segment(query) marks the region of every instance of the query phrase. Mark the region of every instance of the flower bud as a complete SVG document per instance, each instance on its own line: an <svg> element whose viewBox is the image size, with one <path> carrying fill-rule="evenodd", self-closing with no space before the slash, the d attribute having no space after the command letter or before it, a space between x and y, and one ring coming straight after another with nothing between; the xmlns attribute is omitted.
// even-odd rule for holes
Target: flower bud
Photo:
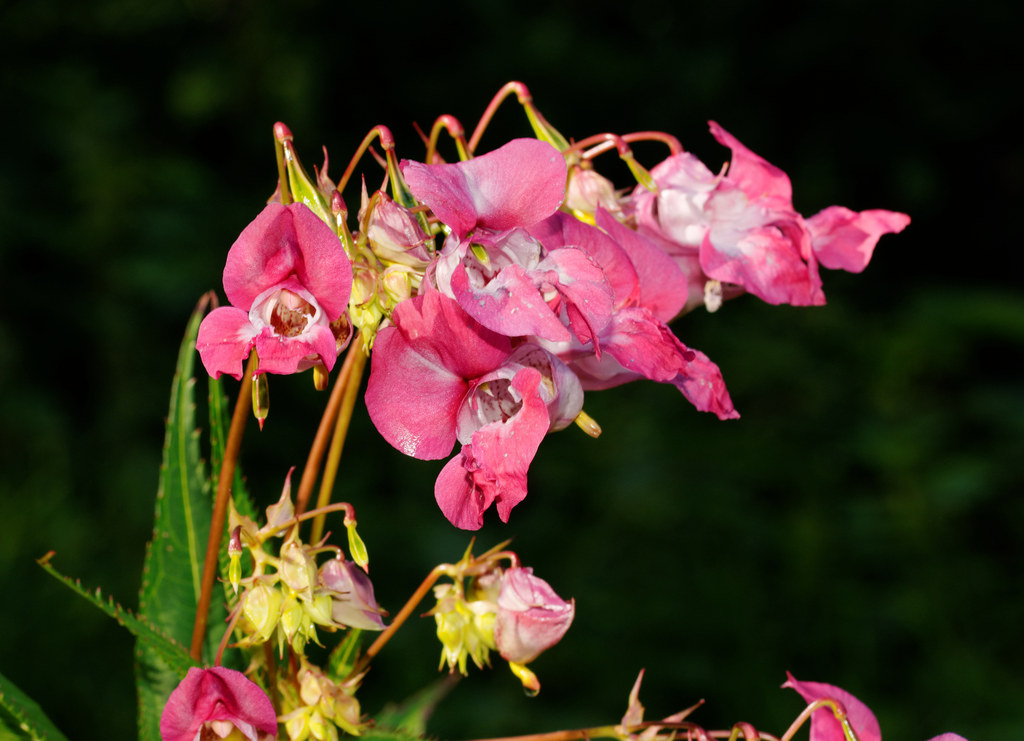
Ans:
<svg viewBox="0 0 1024 741"><path fill-rule="evenodd" d="M252 587L244 593L242 610L243 624L242 628L249 636L242 642L246 645L254 645L264 643L271 638L281 616L282 596L276 588L264 584L260 584Z"/></svg>
<svg viewBox="0 0 1024 741"><path fill-rule="evenodd" d="M539 654L559 641L568 629L574 616L574 601L566 602L559 597L546 581L534 576L531 568L512 568L506 572L497 603L498 608L494 631L495 643L502 657L512 663L525 664L535 659Z"/></svg>
<svg viewBox="0 0 1024 741"><path fill-rule="evenodd" d="M382 611L375 601L372 583L367 575L356 564L337 557L326 562L320 568L320 583L333 593L331 612L334 622L351 627L369 630L382 630L384 626L381 616Z"/></svg>
<svg viewBox="0 0 1024 741"><path fill-rule="evenodd" d="M280 573L283 582L296 593L311 596L311 588L316 578L316 566L314 561L306 552L302 545L296 541L292 540L284 545L281 552Z"/></svg>

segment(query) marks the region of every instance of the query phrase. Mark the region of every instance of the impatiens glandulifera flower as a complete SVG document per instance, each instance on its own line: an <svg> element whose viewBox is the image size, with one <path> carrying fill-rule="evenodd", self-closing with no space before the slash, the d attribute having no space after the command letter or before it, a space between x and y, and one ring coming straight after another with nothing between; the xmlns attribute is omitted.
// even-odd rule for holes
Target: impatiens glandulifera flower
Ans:
<svg viewBox="0 0 1024 741"><path fill-rule="evenodd" d="M207 372L215 378L225 373L241 379L244 361L254 346L259 359L258 373L290 374L322 363L329 371L351 334L345 314L351 291L353 268L336 233L304 205L271 203L244 229L229 251L223 277L225 291L231 307L219 307L206 316L199 329L197 347Z"/></svg>
<svg viewBox="0 0 1024 741"><path fill-rule="evenodd" d="M880 236L901 231L910 221L905 214L876 209L857 213L835 205L806 220L793 208L791 183L785 173L748 149L715 122L709 123L714 138L732 150L732 160L726 175L714 175L698 160L687 152L675 155L651 170L659 189L657 194L639 187L633 197L638 229L665 244L667 250L698 283L702 276L743 289L772 304L821 305L825 303L817 264L859 272L867 263ZM726 288L726 298L737 292Z"/></svg>
<svg viewBox="0 0 1024 741"><path fill-rule="evenodd" d="M821 700L832 700L838 703L843 709L851 726L859 741L882 741L878 722L871 710L853 695L838 687L823 683L798 681L787 671L787 680L781 687L795 689L808 704ZM847 737L835 715L829 707L822 707L812 713L810 729L810 741L846 741ZM961 735L946 732L928 741L967 741Z"/></svg>
<svg viewBox="0 0 1024 741"><path fill-rule="evenodd" d="M546 581L533 575L532 568L509 568L504 574L497 600L497 612L494 628L494 640L501 657L512 663L523 664L531 662L541 653L555 644L564 636L571 624L574 616L574 600L564 601L550 586Z"/></svg>
<svg viewBox="0 0 1024 741"><path fill-rule="evenodd" d="M320 584L332 593L331 611L334 622L356 628L367 630L383 630L382 611L376 603L372 584L367 574L356 563L340 558L327 560L319 569Z"/></svg>
<svg viewBox="0 0 1024 741"><path fill-rule="evenodd" d="M277 719L272 703L262 689L237 671L218 666L207 669L190 668L185 678L172 692L164 708L159 725L162 741L195 741L199 739L228 738L232 733L249 741L263 741L277 737Z"/></svg>
<svg viewBox="0 0 1024 741"><path fill-rule="evenodd" d="M448 456L456 440L463 443L462 451L443 468L435 486L435 498L448 519L463 529L479 529L484 511L494 502L503 521L507 521L511 508L526 496L526 471L545 434L567 426L582 409L582 390L574 374L560 360L536 345L525 343L514 348L510 339L481 326L448 297L433 290L397 305L391 326L381 329L376 340L365 399L371 419L384 438L403 453L423 460Z"/></svg>

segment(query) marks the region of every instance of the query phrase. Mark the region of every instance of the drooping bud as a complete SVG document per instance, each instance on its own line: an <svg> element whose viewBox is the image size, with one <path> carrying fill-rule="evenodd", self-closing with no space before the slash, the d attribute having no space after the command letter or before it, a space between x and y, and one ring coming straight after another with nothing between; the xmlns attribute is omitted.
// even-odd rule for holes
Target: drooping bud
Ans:
<svg viewBox="0 0 1024 741"><path fill-rule="evenodd" d="M497 617L494 634L495 642L500 653L507 661L522 664L528 663L536 658L539 654L559 641L568 629L574 617L574 601L567 602L557 595L547 582L533 575L531 568L511 568L505 574L497 604Z"/></svg>
<svg viewBox="0 0 1024 741"><path fill-rule="evenodd" d="M372 584L367 574L352 562L337 557L326 562L319 568L320 584L331 592L331 617L335 623L365 630L382 630L384 626L381 616L383 612L376 602Z"/></svg>
<svg viewBox="0 0 1024 741"><path fill-rule="evenodd" d="M295 540L286 543L282 549L280 567L281 580L294 592L308 597L312 595L312 589L316 579L316 566L314 561L308 554L303 546Z"/></svg>
<svg viewBox="0 0 1024 741"><path fill-rule="evenodd" d="M590 224L594 224L594 214L600 206L618 219L622 213L622 207L617 196L612 182L592 169L574 165L567 185L565 206L570 209L577 218Z"/></svg>
<svg viewBox="0 0 1024 741"><path fill-rule="evenodd" d="M241 556L243 549L241 538L241 526L239 525L232 529L228 545L229 565L228 574L230 583L236 596L241 579Z"/></svg>
<svg viewBox="0 0 1024 741"><path fill-rule="evenodd" d="M574 421L586 434L595 439L601 435L602 429L600 425L588 414L581 409Z"/></svg>
<svg viewBox="0 0 1024 741"><path fill-rule="evenodd" d="M329 378L329 374L322 362L316 364L313 368L313 374L314 386L317 391L323 391L327 389Z"/></svg>
<svg viewBox="0 0 1024 741"><path fill-rule="evenodd" d="M368 571L368 552L363 540L356 530L357 523L354 519L350 520L346 519L345 526L347 531L349 551L354 562L360 566L364 570Z"/></svg>
<svg viewBox="0 0 1024 741"><path fill-rule="evenodd" d="M531 697L536 696L540 690L540 684L538 679L534 673L524 665L514 662L509 662L509 667L513 674L521 681L525 693Z"/></svg>
<svg viewBox="0 0 1024 741"><path fill-rule="evenodd" d="M264 373L259 373L254 376L252 384L252 402L254 415L258 422L260 430L263 430L264 422L269 412L269 385L268 374Z"/></svg>

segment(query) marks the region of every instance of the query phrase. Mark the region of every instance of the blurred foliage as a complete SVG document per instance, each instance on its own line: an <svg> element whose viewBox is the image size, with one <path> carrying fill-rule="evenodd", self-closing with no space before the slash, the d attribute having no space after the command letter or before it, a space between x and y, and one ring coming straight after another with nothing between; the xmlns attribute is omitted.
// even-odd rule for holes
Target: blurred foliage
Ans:
<svg viewBox="0 0 1024 741"><path fill-rule="evenodd" d="M198 295L219 285L225 250L274 188L271 124L284 119L309 165L328 144L337 174L367 129L384 122L396 133L401 157L422 154L413 126L450 112L470 126L495 90L511 78L528 83L543 114L567 135L659 128L673 133L713 166L728 155L705 132L711 117L793 177L797 206L807 214L832 203L904 210L915 219L903 236L885 238L865 276L825 275L828 308L769 308L748 297L680 321L679 336L720 364L743 419L729 424L695 413L672 388L635 385L588 396L587 409L606 429L597 442L572 429L547 439L531 471L531 494L506 527L491 522L479 536L484 546L511 536L525 560L579 606L577 623L564 643L537 661L542 695L527 700L503 667L461 682L438 710L429 730L443 738L502 735L616 721L638 669L648 667L642 699L652 718L707 698L696 719L710 727L744 720L780 732L802 706L796 695L776 690L785 673L844 686L875 709L887 738L923 739L950 729L974 739L1024 736L1021 561L1024 477L1024 299L1019 290L1022 260L1008 223L1022 197L1021 97L1008 71L1018 50L1019 9L997 0L963 4L868 0L781 6L741 0L696 4L641 0L608 11L574 0L529 10L510 0L430 4L260 3L249 0L9 0L0 7L3 158L0 165L0 264L6 307L0 322L0 517L0 586L14 604L0 619L0 671L39 701L61 729L76 739L133 737L131 636L48 578L31 561L53 547L66 571L134 606L156 489L163 425L177 343ZM460 556L468 538L443 522L430 495L439 464L405 460L357 413L340 487L357 508L381 603L395 611L434 563ZM301 464L322 397L301 377L275 380L269 427L242 454L253 492L264 504L276 497L288 465ZM402 630L366 680L362 702L370 711L433 680L438 650L426 619ZM482 147L529 132L522 114L503 108ZM664 152L637 149L648 165Z"/></svg>

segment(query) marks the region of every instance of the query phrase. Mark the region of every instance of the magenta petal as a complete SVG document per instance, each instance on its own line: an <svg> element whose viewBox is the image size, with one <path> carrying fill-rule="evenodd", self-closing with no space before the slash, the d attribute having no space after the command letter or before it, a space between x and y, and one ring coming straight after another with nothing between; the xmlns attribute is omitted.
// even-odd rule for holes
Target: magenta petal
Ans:
<svg viewBox="0 0 1024 741"><path fill-rule="evenodd" d="M529 226L551 215L562 204L568 168L561 154L549 144L535 139L514 139L498 149L464 162L436 165L407 161L401 162L401 170L411 190L418 200L428 205L437 217L457 235L462 238L475 228L480 227L501 231L520 226Z"/></svg>
<svg viewBox="0 0 1024 741"><path fill-rule="evenodd" d="M365 398L369 414L377 429L390 444L407 455L423 459L441 458L449 454L454 444L456 412L468 388L467 380L479 377L501 365L511 351L511 341L482 326L463 312L455 301L437 292L430 292L399 303L393 314L394 325L383 329L377 334Z"/></svg>
<svg viewBox="0 0 1024 741"><path fill-rule="evenodd" d="M866 705L851 694L840 688L827 684L815 682L800 682L787 672L787 680L781 687L795 689L808 704L820 699L829 699L837 701L844 707L852 726L860 741L881 741L880 727L874 715ZM811 718L810 741L844 741L845 737L840 724L830 709L822 708L813 713Z"/></svg>
<svg viewBox="0 0 1024 741"><path fill-rule="evenodd" d="M227 721L233 723L254 741L258 738L253 731L259 731L259 738L276 738L277 730L276 714L269 699L260 687L246 678L241 672L217 666L208 669L190 668L185 678L170 695L161 716L160 729L162 741L193 741L204 724L213 721Z"/></svg>
<svg viewBox="0 0 1024 741"><path fill-rule="evenodd" d="M683 395L700 411L712 412L721 420L739 418L739 413L735 410L720 370L704 353L692 349L693 357L673 382Z"/></svg>
<svg viewBox="0 0 1024 741"><path fill-rule="evenodd" d="M471 444L463 446L462 451L445 466L435 483L435 498L444 515L456 526L465 529L479 529L482 525L483 512L494 502L502 521L507 522L511 509L526 497L526 476L529 465L549 427L549 417L546 405L539 392L541 374L533 368L522 368L512 379L512 385L523 401L518 412L506 421L486 424L474 433Z"/></svg>
<svg viewBox="0 0 1024 741"><path fill-rule="evenodd" d="M910 222L910 217L902 213L879 209L856 212L841 206L831 206L807 219L806 223L810 232L812 249L822 265L830 269L841 269L859 274L870 260L878 240L883 234L900 233Z"/></svg>
<svg viewBox="0 0 1024 741"><path fill-rule="evenodd" d="M303 204L295 203L286 206L271 202L242 232L229 251L223 277L225 292L232 305L248 310L259 295L293 275L313 294L332 322L347 308L352 278L351 265L336 234Z"/></svg>
<svg viewBox="0 0 1024 741"><path fill-rule="evenodd" d="M791 207L792 191L790 180L784 171L768 162L750 150L714 121L709 121L709 127L712 134L718 142L732 150L732 156L727 177L741 188L750 200L765 198L778 198L783 200Z"/></svg>
<svg viewBox="0 0 1024 741"><path fill-rule="evenodd" d="M958 734L950 732L946 732L929 740L930 741L966 741L968 740Z"/></svg>
<svg viewBox="0 0 1024 741"><path fill-rule="evenodd" d="M235 307L219 307L211 312L202 320L198 333L196 345L205 368L210 376L217 378L222 374L229 374L239 381L242 377L244 364L255 341L257 332L250 321L247 312Z"/></svg>

